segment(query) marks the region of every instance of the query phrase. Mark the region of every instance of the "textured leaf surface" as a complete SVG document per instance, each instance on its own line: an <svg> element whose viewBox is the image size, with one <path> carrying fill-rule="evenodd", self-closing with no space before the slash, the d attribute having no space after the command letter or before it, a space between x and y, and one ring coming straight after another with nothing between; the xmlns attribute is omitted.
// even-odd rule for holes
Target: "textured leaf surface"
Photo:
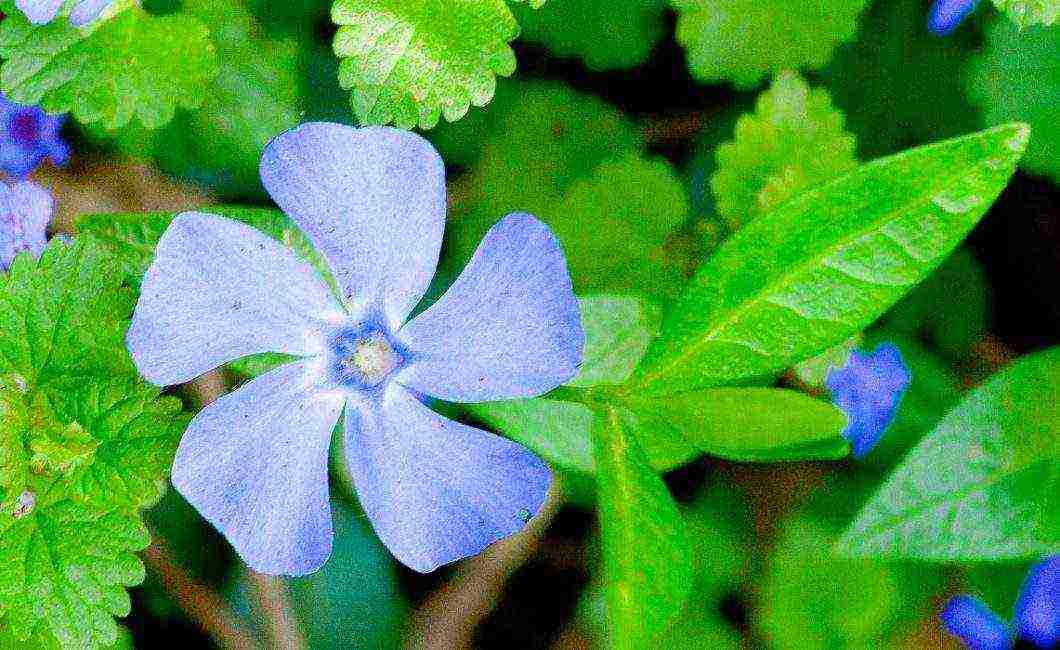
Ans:
<svg viewBox="0 0 1060 650"><path fill-rule="evenodd" d="M768 375L837 344L869 324L942 261L986 211L1008 181L1031 133L1025 124L1012 124L913 150L861 166L833 181L804 193L744 227L701 267L682 299L671 309L659 338L651 346L637 380L644 391L657 394L674 393Z"/></svg>
<svg viewBox="0 0 1060 650"><path fill-rule="evenodd" d="M519 27L504 0L336 0L332 8L332 20L340 26L334 41L335 52L340 58L339 79L343 88L349 89L355 114L362 123L379 124L393 123L401 127L431 128L442 115L449 121L456 121L467 113L471 105L484 106L494 96L496 75L509 76L516 68L515 55L507 44L518 35Z"/></svg>
<svg viewBox="0 0 1060 650"><path fill-rule="evenodd" d="M809 87L796 73L785 72L777 76L770 89L759 96L754 112L741 116L736 124L734 140L717 148L717 169L711 180L717 211L730 231L777 206L803 190L829 180L856 166L855 141L843 128L843 115L833 107L826 91Z"/></svg>
<svg viewBox="0 0 1060 650"><path fill-rule="evenodd" d="M135 3L126 2L121 10L95 21L88 28L75 28L64 18L39 26L32 25L20 12L9 12L0 27L0 54L5 60L0 71L0 87L9 98L25 104L39 104L50 113L71 112L82 123L100 122L112 130L126 124L135 116L144 127L155 128L171 120L178 106L193 108L201 104L217 71L217 57L207 27L198 20L180 13L162 16L150 16Z"/></svg>
<svg viewBox="0 0 1060 650"><path fill-rule="evenodd" d="M594 455L598 468L599 516L603 548L604 588L610 623L610 633L613 648L632 648L653 647L653 640L663 634L678 616L689 595L694 575L694 566L691 554L692 542L674 501L662 480L649 465L646 457L618 414L612 408L596 414L593 430ZM643 549L650 552L632 553L630 549Z"/></svg>
<svg viewBox="0 0 1060 650"><path fill-rule="evenodd" d="M964 80L969 98L978 108L985 124L1016 119L1028 122L1035 133L1021 165L1030 172L1047 175L1060 183L1060 122L1056 118L1060 95L1060 29L1037 27L1021 30L1010 21L998 18L987 26L985 44L977 55L970 58L966 65Z"/></svg>
<svg viewBox="0 0 1060 650"><path fill-rule="evenodd" d="M621 384L631 375L642 358L652 338L658 331L658 319L654 313L649 313L644 303L635 297L602 295L594 295L578 299L586 341L579 374L565 385L576 387L589 387L604 384Z"/></svg>
<svg viewBox="0 0 1060 650"><path fill-rule="evenodd" d="M858 19L868 0L828 0L810 3L793 0L762 2L755 0L669 0L678 13L677 38L687 52L688 64L694 76L701 81L731 80L739 87L751 87L770 74L787 69L820 68L828 62L838 44L854 37Z"/></svg>
<svg viewBox="0 0 1060 650"><path fill-rule="evenodd" d="M970 393L912 452L872 499L840 541L838 549L846 555L862 557L897 557L951 561L975 561L1028 558L1060 551L1060 357L1060 351L1056 348L1021 359Z"/></svg>
<svg viewBox="0 0 1060 650"><path fill-rule="evenodd" d="M1060 0L994 0L994 4L1008 15L1012 21L1022 28L1037 24L1044 25L1052 25L1060 14Z"/></svg>

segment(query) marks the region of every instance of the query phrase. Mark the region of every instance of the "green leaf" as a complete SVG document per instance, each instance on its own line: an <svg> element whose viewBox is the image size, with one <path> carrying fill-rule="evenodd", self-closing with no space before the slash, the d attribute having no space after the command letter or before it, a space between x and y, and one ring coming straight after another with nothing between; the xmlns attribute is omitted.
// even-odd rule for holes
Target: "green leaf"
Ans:
<svg viewBox="0 0 1060 650"><path fill-rule="evenodd" d="M148 546L150 536L134 512L118 509L103 512L72 500L39 492L35 507L19 518L8 515L0 516L0 623L8 628L11 634L24 643L42 627L52 634L66 650L78 650L117 643L119 629L112 617L128 615L131 603L124 588L138 584L144 579L144 567L134 553Z"/></svg>
<svg viewBox="0 0 1060 650"><path fill-rule="evenodd" d="M942 261L986 211L1008 181L1031 133L1025 124L1009 124L875 161L804 193L744 227L701 267L682 299L672 308L635 381L649 394L669 394L770 375L842 341L869 324Z"/></svg>
<svg viewBox="0 0 1060 650"><path fill-rule="evenodd" d="M855 34L859 17L868 0L831 0L809 3L793 0L762 2L755 0L669 0L678 14L676 38L686 51L690 70L697 79L704 82L731 80L740 88L752 87L769 74L788 69L818 69L828 62L838 44L851 39Z"/></svg>
<svg viewBox="0 0 1060 650"><path fill-rule="evenodd" d="M1034 25L1052 25L1060 14L1060 0L994 0L994 4L1022 29Z"/></svg>
<svg viewBox="0 0 1060 650"><path fill-rule="evenodd" d="M471 105L484 107L494 95L496 81L494 75L509 76L516 68L515 56L508 44L518 35L519 27L504 0L336 0L332 8L332 20L340 26L334 40L335 53L340 57L339 79L343 88L350 90L354 113L363 124L393 123L401 127L432 128L443 115L447 121L456 121L466 115Z"/></svg>
<svg viewBox="0 0 1060 650"><path fill-rule="evenodd" d="M590 433L593 420L592 410L580 403L544 398L502 401L467 405L467 410L476 418L493 429L530 448L551 464L566 470L590 474L594 472Z"/></svg>
<svg viewBox="0 0 1060 650"><path fill-rule="evenodd" d="M27 104L39 104L50 113L71 112L81 123L102 122L106 128L115 129L126 124L135 116L144 127L155 128L171 120L176 107L196 108L203 102L211 81L217 73L217 58L208 30L200 21L180 13L161 16L149 15L134 2L125 0L117 11L111 11L85 28L77 28L62 19L40 26L32 25L20 12L9 12L0 27L0 56L5 59L0 72L0 87L11 100Z"/></svg>
<svg viewBox="0 0 1060 650"><path fill-rule="evenodd" d="M585 339L584 352L579 374L565 385L583 388L606 384L621 384L629 378L644 355L651 340L658 330L657 318L654 313L650 314L643 302L634 297L605 295L594 295L578 299Z"/></svg>
<svg viewBox="0 0 1060 650"><path fill-rule="evenodd" d="M1009 20L996 19L986 27L985 42L976 55L968 57L964 73L964 83L969 99L978 109L984 124L1012 120L1022 120L1030 124L1035 134L1021 163L1022 167L1031 173L1047 175L1060 183L1060 123L1056 119L1056 108L1060 101L1060 64L1056 53L1060 50L1060 29L1037 27L1021 30Z"/></svg>
<svg viewBox="0 0 1060 650"><path fill-rule="evenodd" d="M608 408L597 414L593 428L594 455L598 468L599 516L603 549L604 588L610 622L610 634L613 648L651 648L653 640L663 634L677 618L689 597L694 575L691 540L674 501L662 480L650 467L644 454L615 410ZM630 552L640 548L644 553Z"/></svg>
<svg viewBox="0 0 1060 650"><path fill-rule="evenodd" d="M17 374L30 392L60 377L126 375L135 372L124 346L125 320L132 311L132 295L120 287L121 277L112 271L114 262L97 243L79 239L68 245L54 239L37 262L26 253L17 257L7 275L0 274L0 374Z"/></svg>
<svg viewBox="0 0 1060 650"><path fill-rule="evenodd" d="M840 458L849 454L849 445L841 436L847 422L844 414L831 404L795 391L770 388L722 388L669 395L664 398L627 396L624 401L639 422L638 437L644 447L654 447L682 440L697 451L733 460L760 462Z"/></svg>
<svg viewBox="0 0 1060 650"><path fill-rule="evenodd" d="M540 12L516 6L513 11L521 27L520 39L541 44L557 57L579 57L592 70L607 70L633 68L646 62L657 42L666 34L665 0L564 0Z"/></svg>
<svg viewBox="0 0 1060 650"><path fill-rule="evenodd" d="M754 112L741 116L736 125L734 141L723 144L717 149L717 170L712 177L711 186L716 199L717 211L731 231L791 198L801 191L829 180L857 165L854 138L843 129L843 115L833 107L826 90L810 88L796 73L788 71L777 76L770 89L758 96Z"/></svg>
<svg viewBox="0 0 1060 650"><path fill-rule="evenodd" d="M978 561L1027 558L1060 551L1060 349L1054 348L1021 359L967 395L911 453L866 506L837 545L840 553L857 557L898 557L950 561Z"/></svg>

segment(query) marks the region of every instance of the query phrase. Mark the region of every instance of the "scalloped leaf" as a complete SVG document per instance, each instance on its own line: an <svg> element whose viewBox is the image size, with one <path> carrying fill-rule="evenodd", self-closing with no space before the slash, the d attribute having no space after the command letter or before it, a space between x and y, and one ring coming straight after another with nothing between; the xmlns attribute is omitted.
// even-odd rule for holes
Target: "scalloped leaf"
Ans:
<svg viewBox="0 0 1060 650"><path fill-rule="evenodd" d="M516 57L508 44L519 34L518 24L504 0L337 0L332 7L332 19L339 27L334 42L335 53L340 57L339 80L343 88L350 90L353 110L358 119L365 124L393 124L405 128L432 128L441 116L452 122L464 117L471 106L485 106L494 96L497 75L507 76L515 72Z"/></svg>
<svg viewBox="0 0 1060 650"><path fill-rule="evenodd" d="M1023 28L1035 25L1052 25L1060 15L1060 0L993 0L998 9L1005 12L1013 22Z"/></svg>
<svg viewBox="0 0 1060 650"><path fill-rule="evenodd" d="M0 89L12 100L27 104L38 104L51 113L71 112L81 123L101 122L108 130L122 127L135 116L144 127L155 128L171 121L177 107L195 108L201 105L219 66L208 28L197 19L180 13L160 16L148 14L135 3L127 3L126 7L91 23L87 28L75 28L62 18L40 26L33 25L19 12L9 13L0 25L0 54L5 60L0 70Z"/></svg>

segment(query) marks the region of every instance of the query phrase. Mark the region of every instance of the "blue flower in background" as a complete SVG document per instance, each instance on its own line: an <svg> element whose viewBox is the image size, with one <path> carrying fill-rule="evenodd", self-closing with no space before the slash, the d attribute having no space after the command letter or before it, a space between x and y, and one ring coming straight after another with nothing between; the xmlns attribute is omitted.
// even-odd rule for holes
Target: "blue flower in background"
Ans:
<svg viewBox="0 0 1060 650"><path fill-rule="evenodd" d="M64 166L68 161L70 152L67 143L61 138L60 131L66 116L60 115L49 115L37 106L25 105L12 102L0 93L0 167L9 175L16 178L24 178L39 166L45 158L49 158L54 166Z"/></svg>
<svg viewBox="0 0 1060 650"><path fill-rule="evenodd" d="M982 602L968 594L952 598L941 615L941 619L948 632L959 638L972 650L1005 650L1012 647L1017 639L1044 649L1057 647L1060 643L1060 555L1053 555L1034 566L1023 583L1015 608L1012 627Z"/></svg>
<svg viewBox="0 0 1060 650"><path fill-rule="evenodd" d="M574 377L581 361L584 335L563 252L549 228L528 214L509 214L489 231L460 277L434 305L407 321L427 289L437 265L445 220L446 197L443 162L425 139L405 131L311 122L279 136L264 149L260 176L273 199L304 232L327 261L342 298L287 248L251 227L211 214L183 213L166 229L145 279L126 342L145 378L161 386L186 382L211 369L250 354L272 351L300 357L251 381L203 409L188 426L175 458L172 480L178 491L223 533L250 567L265 573L301 575L317 570L330 554L332 533L328 493L328 450L334 426L345 411L343 443L348 466L362 506L382 541L400 561L422 573L474 553L520 530L541 505L551 484L550 470L538 457L511 441L444 418L424 405L423 395L460 403L537 396Z"/></svg>
<svg viewBox="0 0 1060 650"><path fill-rule="evenodd" d="M56 18L65 0L17 0L16 5L26 16L31 23L40 25L48 23ZM75 26L84 26L97 18L114 0L80 0L72 9L68 18L70 23Z"/></svg>
<svg viewBox="0 0 1060 650"><path fill-rule="evenodd" d="M843 434L853 445L852 453L855 458L862 458L877 444L894 417L902 396L910 383L910 374L896 346L889 344L879 345L871 354L863 354L856 350L852 351L844 367L830 371L825 382L834 402L848 416L848 424Z"/></svg>
<svg viewBox="0 0 1060 650"><path fill-rule="evenodd" d="M47 243L46 231L53 213L53 199L48 191L34 183L23 181L8 185L0 180L0 271L6 271L18 253L26 251L36 257L40 255Z"/></svg>
<svg viewBox="0 0 1060 650"><path fill-rule="evenodd" d="M955 31L962 21L975 10L980 0L936 0L930 11L928 21L928 29L933 33L940 36L945 36Z"/></svg>

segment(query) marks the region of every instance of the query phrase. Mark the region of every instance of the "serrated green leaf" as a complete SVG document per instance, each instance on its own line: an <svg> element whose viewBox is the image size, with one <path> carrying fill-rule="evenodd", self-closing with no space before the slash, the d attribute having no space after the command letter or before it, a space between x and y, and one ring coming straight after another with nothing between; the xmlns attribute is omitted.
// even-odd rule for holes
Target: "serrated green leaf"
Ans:
<svg viewBox="0 0 1060 650"><path fill-rule="evenodd" d="M334 41L334 51L340 58L339 79L343 88L350 90L354 113L363 124L393 123L401 127L432 128L442 115L450 122L465 116L471 106L485 106L493 96L496 84L495 75L508 76L516 69L515 56L508 44L518 35L519 27L504 0L336 0L332 8L332 21L340 25Z"/></svg>
<svg viewBox="0 0 1060 650"><path fill-rule="evenodd" d="M124 346L125 320L132 311L133 303L131 294L120 287L121 278L113 272L113 261L97 243L79 239L68 245L54 239L37 262L31 256L23 254L16 258L7 275L0 275L0 374L17 374L25 383L30 392L60 377L124 375L133 373L133 367Z"/></svg>
<svg viewBox="0 0 1060 650"><path fill-rule="evenodd" d="M1037 26L1022 31L1009 20L996 19L986 27L985 42L976 55L968 58L964 72L964 83L969 99L978 109L984 124L1012 120L1026 121L1034 129L1035 135L1020 165L1029 172L1047 175L1060 183L1060 123L1056 118L1056 108L1060 102L1060 29Z"/></svg>
<svg viewBox="0 0 1060 650"><path fill-rule="evenodd" d="M777 76L769 90L759 96L753 113L745 114L737 121L734 140L723 144L717 150L717 170L711 179L717 210L730 232L808 188L834 178L857 165L854 138L844 130L842 114L833 107L826 91L812 88L795 73L788 71Z"/></svg>
<svg viewBox="0 0 1060 650"><path fill-rule="evenodd" d="M593 428L594 456L598 469L599 516L602 541L604 588L610 624L611 647L616 648L648 648L676 620L689 596L694 576L691 539L667 487L650 466L643 452L615 409L607 408L596 414ZM644 549L645 553L634 553L633 549Z"/></svg>
<svg viewBox="0 0 1060 650"><path fill-rule="evenodd" d="M744 227L701 267L682 299L672 308L635 381L642 391L653 394L675 393L769 375L838 343L865 327L937 266L975 224L1005 186L1031 134L1024 124L1010 124L874 161L795 198Z"/></svg>
<svg viewBox="0 0 1060 650"><path fill-rule="evenodd" d="M541 44L558 57L580 57L591 70L607 70L633 68L645 62L656 44L666 33L665 0L564 0L541 11L534 11L516 6L513 11L521 27L520 39Z"/></svg>
<svg viewBox="0 0 1060 650"><path fill-rule="evenodd" d="M625 397L622 403L630 409L639 423L638 439L643 447L661 446L668 443L679 448L675 441L683 441L696 451L737 461L772 462L791 460L832 459L844 457L849 453L849 444L841 437L847 418L833 405L795 391L771 388L722 388L669 395L661 399L631 395Z"/></svg>
<svg viewBox="0 0 1060 650"><path fill-rule="evenodd" d="M1021 28L1025 28L1034 25L1052 25L1060 14L1060 0L994 0L994 4Z"/></svg>
<svg viewBox="0 0 1060 650"><path fill-rule="evenodd" d="M852 38L857 30L857 21L868 0L832 0L809 3L793 0L762 2L755 0L669 0L678 14L676 38L686 50L690 70L697 79L704 82L730 80L742 88L752 87L769 74L788 69L819 69L828 62L838 44Z"/></svg>
<svg viewBox="0 0 1060 650"><path fill-rule="evenodd" d="M39 26L32 25L21 13L9 13L0 27L0 54L5 60L0 71L0 87L11 100L26 104L38 104L50 113L70 112L82 123L101 122L107 129L115 129L126 124L135 116L144 127L155 128L171 120L177 106L195 108L201 104L211 81L217 73L217 58L207 28L200 21L182 14L151 16L133 2L127 2L122 10L113 12L84 28L76 28L63 19Z"/></svg>
<svg viewBox="0 0 1060 650"><path fill-rule="evenodd" d="M104 512L65 498L54 499L42 491L34 508L19 518L0 514L0 624L19 640L27 642L39 626L47 628L65 650L78 650L113 644L118 640L119 628L112 617L128 615L130 608L129 598L124 588L138 584L144 579L144 567L134 553L147 547L150 540L146 529L134 512L120 509Z"/></svg>
<svg viewBox="0 0 1060 650"><path fill-rule="evenodd" d="M855 557L895 557L951 561L975 561L1030 558L1060 551L1060 349L1055 348L1022 358L983 385L971 391L909 455L858 516L837 545L838 552Z"/></svg>

